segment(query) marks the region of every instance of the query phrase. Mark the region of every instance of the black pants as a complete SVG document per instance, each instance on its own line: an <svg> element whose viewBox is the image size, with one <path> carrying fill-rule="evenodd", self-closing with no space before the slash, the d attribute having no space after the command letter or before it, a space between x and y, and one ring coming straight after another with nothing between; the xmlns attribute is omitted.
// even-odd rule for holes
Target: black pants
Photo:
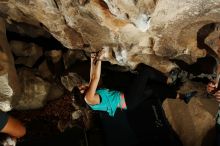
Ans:
<svg viewBox="0 0 220 146"><path fill-rule="evenodd" d="M177 94L175 90L168 86L166 82L168 78L164 74L146 65L134 78L125 94L125 98L127 106L127 110L128 120L132 130L133 130L141 146L143 145L156 146L166 145L173 146L183 146L179 138L170 125L165 116L165 114L162 108L162 103L164 99L169 98L176 98Z"/></svg>
<svg viewBox="0 0 220 146"><path fill-rule="evenodd" d="M117 109L114 116L114 117L109 116L107 112L98 112L100 113L100 117L104 131L105 135L105 142L106 142L105 146L136 146L136 145L138 142L137 138L132 128L131 128L127 118L127 112L126 110L122 110L118 108Z"/></svg>
<svg viewBox="0 0 220 146"><path fill-rule="evenodd" d="M169 138L167 138L170 134L167 133L166 126L162 120L160 122L160 128L155 126L159 125L154 122L164 118L160 105L157 101L157 98L164 99L167 97L172 98L176 98L176 92L166 85L167 77L160 72L146 65L143 70L139 71L138 75L130 76L132 80L126 91L124 93L127 106L128 110L117 109L114 117L110 117L106 112L100 112L101 121L102 121L105 132L107 146L118 146L125 145L134 146L132 145L139 146L147 145L152 146L161 146L160 143L166 144L170 146L179 146L178 144L174 145L168 144ZM157 114L159 119L155 120L155 111ZM155 107L156 111L151 109ZM155 144L156 141L160 144ZM145 139L149 139L146 141Z"/></svg>
<svg viewBox="0 0 220 146"><path fill-rule="evenodd" d="M176 98L177 92L170 87L166 84L167 78L163 73L149 66L144 66L144 67L133 79L133 80L128 88L125 92L125 99L127 106L128 110L132 110L142 103L145 100L154 97L162 99L162 101L166 98Z"/></svg>

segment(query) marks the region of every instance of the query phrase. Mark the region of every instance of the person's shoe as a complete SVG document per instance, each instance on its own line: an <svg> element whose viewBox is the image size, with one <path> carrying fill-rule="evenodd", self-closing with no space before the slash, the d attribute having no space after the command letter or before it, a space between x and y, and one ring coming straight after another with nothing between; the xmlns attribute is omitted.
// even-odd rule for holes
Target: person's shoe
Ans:
<svg viewBox="0 0 220 146"><path fill-rule="evenodd" d="M197 93L197 91L193 91L183 94L182 95L181 99L184 100L185 103L188 104L192 97L196 95Z"/></svg>
<svg viewBox="0 0 220 146"><path fill-rule="evenodd" d="M171 80L169 84L170 85L172 86L176 84L178 76L181 71L179 68L173 68L175 69L171 70L168 76Z"/></svg>

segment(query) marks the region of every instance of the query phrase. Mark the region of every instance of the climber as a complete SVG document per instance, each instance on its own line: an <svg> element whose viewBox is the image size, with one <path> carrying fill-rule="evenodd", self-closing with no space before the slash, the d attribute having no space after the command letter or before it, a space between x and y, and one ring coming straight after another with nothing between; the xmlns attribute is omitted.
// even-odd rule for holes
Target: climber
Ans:
<svg viewBox="0 0 220 146"><path fill-rule="evenodd" d="M167 98L174 98L181 99L188 103L191 98L196 94L196 91L189 92L185 94L178 93L167 85L167 83L175 82L174 81L176 78L175 72L168 78L158 71L148 66L144 65L144 68L140 69L138 74L135 77L127 90L123 93L119 91L110 91L112 90L102 88L97 90L100 78L101 70L101 61L105 55L103 50L95 54L91 54L90 80L89 85L82 85L78 87L80 91L85 94L84 98L87 104L94 110L106 111L109 115L113 117L117 108L125 109L130 110L134 109L141 103L146 99L152 97L152 96L164 99Z"/></svg>
<svg viewBox="0 0 220 146"><path fill-rule="evenodd" d="M3 133L8 134L11 138L17 140L15 139L23 137L26 133L26 129L21 122L9 115L6 112L0 111L0 125L1 133Z"/></svg>
<svg viewBox="0 0 220 146"><path fill-rule="evenodd" d="M142 64L137 67L137 72L131 75L132 81L128 87L124 92L117 91L104 88L97 89L98 85L100 82L101 69L101 65L103 58L106 58L106 55L102 49L100 52L91 54L90 80L88 84L79 85L79 89L82 94L84 94L84 99L91 109L96 111L100 111L100 117L105 133L106 143L111 146L112 145L133 145L140 144L144 141L141 135L142 131L139 131L137 127L133 127L132 118L133 112L139 108L143 102L156 98L164 100L166 98L174 98L183 99L187 103L196 93L196 91L185 93L187 94L180 94L171 88L168 84L174 83L177 77L177 72L175 71L172 72L169 78L168 78L160 72L146 65ZM151 118L146 115L146 116L139 118L144 118L146 117ZM143 125L146 129L148 127Z"/></svg>

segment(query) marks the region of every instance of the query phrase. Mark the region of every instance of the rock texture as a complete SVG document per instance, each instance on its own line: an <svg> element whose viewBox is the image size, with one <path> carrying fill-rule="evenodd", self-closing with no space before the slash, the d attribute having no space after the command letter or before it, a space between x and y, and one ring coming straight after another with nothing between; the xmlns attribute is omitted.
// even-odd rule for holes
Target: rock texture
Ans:
<svg viewBox="0 0 220 146"><path fill-rule="evenodd" d="M0 19L0 101L1 99L0 106L1 110L6 111L8 111L12 109L11 104L12 97L15 97L21 94L21 88L20 84L16 71L14 64L14 59L12 55L11 49L8 43L6 35L6 30L5 23L3 19Z"/></svg>
<svg viewBox="0 0 220 146"><path fill-rule="evenodd" d="M12 51L18 58L15 60L15 64L22 64L28 67L33 67L33 66L39 58L43 55L43 51L42 48L37 45L32 43L28 43L17 41L11 41L10 44Z"/></svg>
<svg viewBox="0 0 220 146"><path fill-rule="evenodd" d="M14 99L12 104L14 105L14 108L22 110L29 109L37 109L43 107L45 104L47 99L46 98L49 92L51 85L51 84L45 81L39 77L35 76L35 74L31 71L27 69L21 69L18 74L20 78L20 80L22 84L22 95L21 93L18 99Z"/></svg>
<svg viewBox="0 0 220 146"><path fill-rule="evenodd" d="M169 99L164 102L163 105L166 115L169 121L173 128L180 137L182 141L184 146L205 146L214 145L215 131L214 127L215 125L215 118L218 108L218 104L215 100L214 98L207 97L206 88L207 87L203 84L194 82L188 82L184 84L185 85L181 88L180 92L186 92L192 90L196 90L200 92L194 97L192 99L189 104L185 104L183 101L177 100L173 100Z"/></svg>
<svg viewBox="0 0 220 146"><path fill-rule="evenodd" d="M63 53L55 51L55 56L51 55L54 70L50 71L49 67L46 60L38 67L39 71L38 75L45 79L53 79L62 74L56 72L58 68L70 67L77 59L85 59L85 54L89 55L89 53L98 51L103 48L107 53L105 60L112 63L133 68L139 63L145 63L163 72L168 72L177 65L169 60L172 59L182 60L188 63L193 63L199 58L209 54L219 61L219 25L220 19L219 15L220 9L220 0L136 0L17 0L0 0L0 16L4 18L7 22L8 30L15 31L32 37L43 36L48 37L48 32L70 50L64 53L64 61L61 60ZM214 125L214 117L216 103L204 98L204 94L200 94L189 106L177 102L167 101L164 107L169 120L174 128L180 136L186 146L200 146L205 136ZM43 79L34 76L31 80L37 81L35 85L30 84L29 88L33 87L32 94L40 94L40 107L49 91L49 87ZM19 93L17 87L19 87L13 61L12 56L5 55L11 60L11 71L8 71L8 77L4 73L4 83L8 84L13 92ZM62 76L62 82L67 90L71 91L77 83L71 81L75 77L72 73L66 76ZM41 93L34 89L37 84L43 84ZM187 85L190 89L198 87L197 85L193 86ZM5 41L5 27L3 30L3 38ZM10 49L6 41L6 46L2 48ZM4 62L4 57L1 57L0 63ZM213 29L207 29L207 26L213 26ZM205 91L205 88L197 88L201 91ZM191 123L188 125L182 124L185 119L185 123ZM86 53L79 52L74 51L82 50ZM20 26L13 29L13 25ZM28 87L25 93L29 93ZM189 118L181 118L189 116ZM0 71L2 70L0 64Z"/></svg>
<svg viewBox="0 0 220 146"><path fill-rule="evenodd" d="M195 62L197 58L206 55L206 51L197 47L197 31L206 24L219 22L219 0L213 0L209 1L201 0L194 0L190 1L186 0L180 1L162 0L164 1L150 0L141 0L137 1L131 0L127 1L109 0L71 1L73 0L50 0L46 1L36 0L24 0L20 1L10 0L0 2L1 12L2 16L6 18L9 23L15 22L24 22L39 27L41 27L49 32L66 47L70 49L82 49L88 51L94 51L103 48L108 48L111 55L107 59L108 61L122 65L127 65L133 67L138 63L143 62L152 66L164 72L168 71L175 66L168 58L175 58L183 60L189 63Z"/></svg>

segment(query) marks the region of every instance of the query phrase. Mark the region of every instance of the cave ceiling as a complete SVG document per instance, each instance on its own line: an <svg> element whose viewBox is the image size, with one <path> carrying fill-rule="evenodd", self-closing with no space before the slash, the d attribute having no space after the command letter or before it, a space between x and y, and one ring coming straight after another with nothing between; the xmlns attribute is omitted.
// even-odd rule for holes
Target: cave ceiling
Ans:
<svg viewBox="0 0 220 146"><path fill-rule="evenodd" d="M206 98L206 84L202 83L202 79L208 74L212 78L214 66L219 63L220 49L220 0L0 0L0 44L0 109L4 111L10 111L12 108L20 110L35 109L43 107L48 100L53 100L63 96L67 91L72 92L75 86L84 82L77 72L69 70L76 60L88 60L89 54L105 48L106 54L104 59L105 63L120 65L113 69L116 70L130 70L136 67L137 64L142 63L149 65L165 73L178 66L184 70L184 66L191 64L193 65L185 70L189 72L196 71L195 74L188 74L183 86L180 90L186 91L193 90L199 91L195 99L194 97L191 103L187 105L178 100L165 102L164 107L167 118L186 146L200 146L209 130L215 126L215 116L218 106L214 98ZM79 64L75 67L85 72L89 73L89 63L85 64ZM200 78L199 82L192 81L192 78ZM13 34L21 34L21 36L28 36L19 39L19 35ZM202 58L212 57L207 61ZM76 110L80 106L75 106ZM53 39L51 42L51 35Z"/></svg>
<svg viewBox="0 0 220 146"><path fill-rule="evenodd" d="M81 49L90 52L97 51L104 47L109 53L106 60L114 64L125 66L135 67L139 63L144 63L152 66L164 72L169 71L177 65L169 60L174 59L182 60L187 63L191 63L196 62L197 58L203 57L207 55L207 48L198 47L198 33L201 28L206 25L211 24L217 25L220 21L219 12L220 0L158 0L69 0L18 0L2 0L0 3L0 15L5 18L8 24L17 23L24 23L29 24L35 27L40 28L49 33L66 47L69 49ZM205 42L214 42L209 45L209 49L214 49L215 54L219 55L215 44L216 38L208 37L212 39ZM217 30L214 35L219 35Z"/></svg>

